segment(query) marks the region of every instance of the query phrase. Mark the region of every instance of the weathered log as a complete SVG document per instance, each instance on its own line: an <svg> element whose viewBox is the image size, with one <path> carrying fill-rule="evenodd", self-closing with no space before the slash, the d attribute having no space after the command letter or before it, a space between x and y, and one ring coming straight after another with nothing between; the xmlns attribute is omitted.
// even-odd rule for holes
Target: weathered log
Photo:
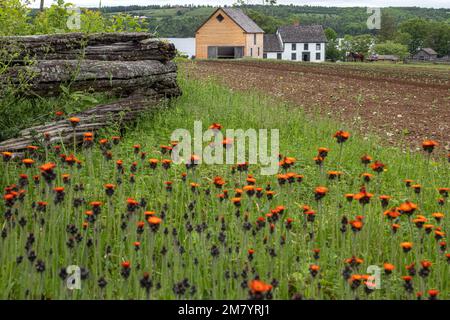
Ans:
<svg viewBox="0 0 450 320"><path fill-rule="evenodd" d="M30 145L39 145L44 143L44 133L49 135L48 143L73 143L74 133L78 143L83 140L83 134L87 132L93 132L113 124L123 124L130 121L136 120L143 112L156 106L163 101L167 93L154 91L151 96L134 96L112 103L100 105L74 115L80 119L79 125L74 129L67 119L55 121L46 124L25 129L20 132L17 138L7 140L0 143L0 151L10 151L15 153L19 153L24 150ZM177 95L177 89L172 89L171 95Z"/></svg>
<svg viewBox="0 0 450 320"><path fill-rule="evenodd" d="M66 34L23 36L0 37L0 47L11 55L15 55L12 60L18 63L27 57L39 60L76 60L82 58L90 60L119 61L156 60L164 62L171 60L175 57L176 51L173 44L154 38L152 34L148 33L100 33L87 35L80 33L70 33Z"/></svg>
<svg viewBox="0 0 450 320"><path fill-rule="evenodd" d="M151 89L162 90L168 88L177 88L177 65L173 62L163 63L155 60L137 61L123 61L65 60L44 60L30 66L13 66L0 77L0 87L5 84L20 84L21 75L28 75L30 79L26 94L36 94L40 96L58 96L61 92L61 84L68 86L74 91L94 90L98 92L107 92L120 96L128 96L132 94L144 94Z"/></svg>

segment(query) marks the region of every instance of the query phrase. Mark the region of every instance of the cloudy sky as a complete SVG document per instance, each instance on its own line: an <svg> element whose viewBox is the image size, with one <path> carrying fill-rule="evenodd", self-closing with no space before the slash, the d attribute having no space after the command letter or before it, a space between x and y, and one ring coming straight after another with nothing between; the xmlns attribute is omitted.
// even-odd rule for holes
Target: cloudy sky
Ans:
<svg viewBox="0 0 450 320"><path fill-rule="evenodd" d="M350 6L373 7L400 6L414 6L440 8L450 8L450 0L368 0L311 0L307 1L301 0L278 0L279 4L315 5L324 6ZM235 0L101 0L102 6L135 5L162 5L169 4L173 5L180 4L199 4L222 5L230 5L236 2ZM78 6L87 7L98 7L100 0L68 0L65 2L70 2ZM248 0L247 3L262 3L262 0ZM40 0L34 0L33 7L38 7ZM46 5L53 3L53 0L45 0Z"/></svg>

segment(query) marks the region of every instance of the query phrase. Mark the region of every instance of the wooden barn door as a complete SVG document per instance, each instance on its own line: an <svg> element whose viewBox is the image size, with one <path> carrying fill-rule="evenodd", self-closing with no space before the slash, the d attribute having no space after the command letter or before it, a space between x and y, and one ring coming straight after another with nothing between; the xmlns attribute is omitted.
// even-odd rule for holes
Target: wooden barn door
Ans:
<svg viewBox="0 0 450 320"><path fill-rule="evenodd" d="M208 46L208 59L216 59L218 55L218 47L214 46Z"/></svg>
<svg viewBox="0 0 450 320"><path fill-rule="evenodd" d="M244 47L235 47L234 50L234 58L236 59L243 58L244 54Z"/></svg>

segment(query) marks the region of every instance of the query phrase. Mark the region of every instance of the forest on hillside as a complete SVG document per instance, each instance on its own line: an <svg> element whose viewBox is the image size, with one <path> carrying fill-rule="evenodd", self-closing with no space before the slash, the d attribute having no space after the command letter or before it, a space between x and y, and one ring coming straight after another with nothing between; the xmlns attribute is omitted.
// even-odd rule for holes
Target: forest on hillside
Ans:
<svg viewBox="0 0 450 320"><path fill-rule="evenodd" d="M251 17L267 32L274 32L277 27L297 21L303 24L320 24L327 28L332 28L341 38L345 35L360 35L368 32L366 22L369 15L364 7L328 7L284 5L247 5L241 7ZM123 12L133 15L148 17L149 27L159 31L160 36L169 37L193 37L198 26L216 9L212 6L155 6L131 6L103 7L101 11L108 14ZM382 9L382 13L392 18L396 26L409 19L417 18L450 24L450 9L441 9L410 7L391 7Z"/></svg>

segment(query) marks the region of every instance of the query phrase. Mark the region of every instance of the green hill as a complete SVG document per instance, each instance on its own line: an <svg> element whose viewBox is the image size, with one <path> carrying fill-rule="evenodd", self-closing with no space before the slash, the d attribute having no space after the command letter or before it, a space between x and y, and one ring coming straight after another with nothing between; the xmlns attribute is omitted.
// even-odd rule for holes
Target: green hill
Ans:
<svg viewBox="0 0 450 320"><path fill-rule="evenodd" d="M242 8L267 32L274 32L278 26L298 21L303 24L321 24L325 27L331 27L341 36L346 34L353 35L368 33L366 23L368 16L366 8L358 7L350 7L344 8L332 7L282 5L272 6L252 5ZM151 31L156 31L162 37L193 37L196 29L216 8L209 6L122 6L120 7L105 7L101 9L104 13L109 14L120 12L125 12L132 15L148 17L149 26ZM412 7L390 7L382 9L382 13L391 16L397 25L406 20L413 18L419 18L450 23L450 9L439 9Z"/></svg>

